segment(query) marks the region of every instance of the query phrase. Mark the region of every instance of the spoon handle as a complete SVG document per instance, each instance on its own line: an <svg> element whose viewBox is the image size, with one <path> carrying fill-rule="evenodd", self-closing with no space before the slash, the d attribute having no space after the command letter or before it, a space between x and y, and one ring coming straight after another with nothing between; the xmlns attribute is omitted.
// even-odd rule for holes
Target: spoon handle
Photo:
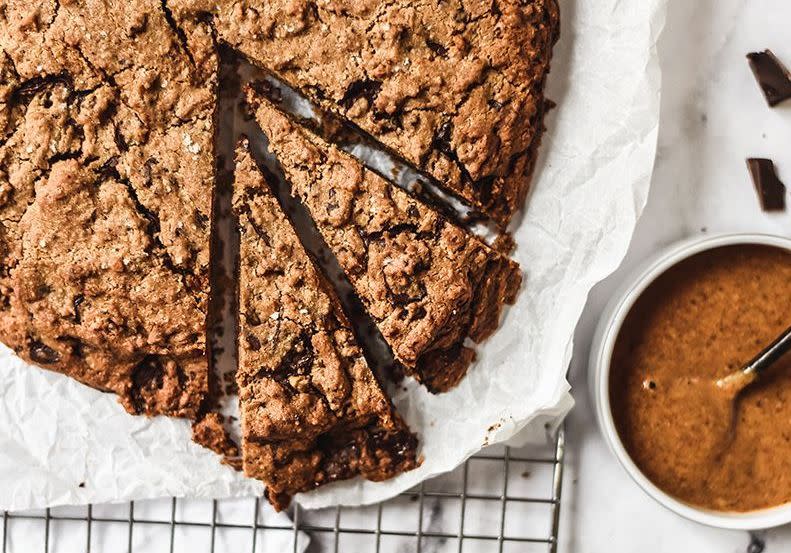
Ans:
<svg viewBox="0 0 791 553"><path fill-rule="evenodd" d="M746 375L755 373L756 375L771 365L791 349L791 325L783 333L744 366L743 371Z"/></svg>

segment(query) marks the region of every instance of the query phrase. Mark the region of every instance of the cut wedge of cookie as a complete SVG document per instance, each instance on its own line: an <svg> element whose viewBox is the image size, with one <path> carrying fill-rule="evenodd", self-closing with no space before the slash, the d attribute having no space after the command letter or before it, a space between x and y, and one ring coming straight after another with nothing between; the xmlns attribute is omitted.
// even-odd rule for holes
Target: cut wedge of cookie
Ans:
<svg viewBox="0 0 791 553"><path fill-rule="evenodd" d="M195 418L207 393L208 367L205 332L209 287L209 258L214 159L214 119L217 61L210 27L199 24L176 30L160 0L84 0L80 2L5 2L0 9L0 294L0 339L26 360L105 391L115 392L129 412L150 415L164 414Z"/></svg>
<svg viewBox="0 0 791 553"><path fill-rule="evenodd" d="M504 226L525 201L542 131L546 103L543 92L553 47L559 33L559 12L556 0L391 1L365 0L354 2L304 0L169 0L178 17L212 16L219 36L246 57L300 91L322 107L346 119L399 156L435 178L437 182Z"/></svg>
<svg viewBox="0 0 791 553"><path fill-rule="evenodd" d="M416 457L417 441L393 407L371 371L333 291L306 252L245 146L238 149L233 205L241 234L239 272L239 366L237 371L243 440L242 449L244 474L266 482L268 499L280 511L296 493L312 490L321 485L358 476L378 482L419 466Z"/></svg>
<svg viewBox="0 0 791 553"><path fill-rule="evenodd" d="M522 277L517 265L409 194L363 166L357 159L326 142L287 116L270 101L248 87L246 94L255 118L269 140L269 148L281 165L295 195L305 205L327 245L335 256L398 361L433 392L448 391L462 379L475 355L467 341L479 342L497 330L503 306L514 302Z"/></svg>

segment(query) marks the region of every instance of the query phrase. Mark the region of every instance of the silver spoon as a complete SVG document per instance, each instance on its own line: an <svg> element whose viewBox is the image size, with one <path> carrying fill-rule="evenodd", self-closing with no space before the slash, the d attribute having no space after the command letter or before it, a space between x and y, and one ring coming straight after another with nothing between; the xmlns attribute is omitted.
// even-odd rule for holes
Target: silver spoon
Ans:
<svg viewBox="0 0 791 553"><path fill-rule="evenodd" d="M720 388L730 393L731 397L735 397L747 386L757 379L760 374L779 359L786 353L791 350L791 326L790 326L771 343L740 369L716 381L716 385Z"/></svg>
<svg viewBox="0 0 791 553"><path fill-rule="evenodd" d="M722 419L723 426L719 436L712 440L713 445L710 452L716 460L727 451L735 437L735 429L737 421L737 411L738 399L743 390L752 383L769 367L791 349L791 325L771 343L737 371L719 379L714 382L714 388L718 393L713 396L705 394L701 396L711 403L704 408L716 408L718 413L730 413ZM710 434L713 429L709 428Z"/></svg>

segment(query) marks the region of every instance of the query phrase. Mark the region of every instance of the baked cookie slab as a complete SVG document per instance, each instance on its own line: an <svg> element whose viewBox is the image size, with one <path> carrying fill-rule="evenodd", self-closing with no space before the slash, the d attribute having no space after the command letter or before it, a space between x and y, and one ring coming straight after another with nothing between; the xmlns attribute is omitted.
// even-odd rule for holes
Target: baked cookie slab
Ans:
<svg viewBox="0 0 791 553"><path fill-rule="evenodd" d="M239 297L239 366L237 372L241 411L243 468L246 475L266 482L268 498L278 510L287 506L292 495L335 481L359 476L379 482L417 466L416 454L417 440L394 409L365 360L333 290L313 264L245 146L238 149L233 206L240 228Z"/></svg>
<svg viewBox="0 0 791 553"><path fill-rule="evenodd" d="M130 413L195 417L206 394L208 378L205 329L209 287L208 271L214 162L214 120L217 62L210 28L196 23L180 30L160 0L6 0L0 7L0 339L28 361L73 377L90 386L115 393Z"/></svg>
<svg viewBox="0 0 791 553"><path fill-rule="evenodd" d="M559 11L555 0L479 0L467 1L405 0L401 1L369 0L169 0L175 13L183 17L211 15L220 37L257 64L307 95L324 109L340 115L503 226L524 203L541 135L546 104L543 91L552 51L559 32Z"/></svg>
<svg viewBox="0 0 791 553"><path fill-rule="evenodd" d="M255 118L269 140L269 146L281 165L296 197L306 206L324 240L335 256L398 361L433 392L447 391L460 381L474 357L474 350L464 343L468 339L478 343L496 330L503 305L514 301L521 282L521 273L517 264L492 249L404 191L363 166L360 161L330 144L292 120L267 99L249 87L246 94Z"/></svg>

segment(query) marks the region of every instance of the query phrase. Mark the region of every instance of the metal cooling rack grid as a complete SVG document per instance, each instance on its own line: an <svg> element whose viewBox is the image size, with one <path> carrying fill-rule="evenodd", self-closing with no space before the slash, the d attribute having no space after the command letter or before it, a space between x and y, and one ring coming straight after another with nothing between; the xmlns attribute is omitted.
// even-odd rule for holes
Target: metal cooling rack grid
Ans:
<svg viewBox="0 0 791 553"><path fill-rule="evenodd" d="M236 499L208 501L177 499L109 505L58 508L29 512L2 512L2 553L41 551L45 553L76 552L190 552L250 551L254 553L292 551L348 553L353 552L481 553L556 552L564 467L565 435L562 427L553 446L537 457L535 450L519 450L498 446L484 450L451 473L428 481L386 503L362 508L336 508L308 511L295 506L290 510L291 524L273 524L262 521L262 509L268 509L260 499ZM38 543L31 548L29 536L36 536ZM200 543L203 547L184 546L188 543Z"/></svg>

